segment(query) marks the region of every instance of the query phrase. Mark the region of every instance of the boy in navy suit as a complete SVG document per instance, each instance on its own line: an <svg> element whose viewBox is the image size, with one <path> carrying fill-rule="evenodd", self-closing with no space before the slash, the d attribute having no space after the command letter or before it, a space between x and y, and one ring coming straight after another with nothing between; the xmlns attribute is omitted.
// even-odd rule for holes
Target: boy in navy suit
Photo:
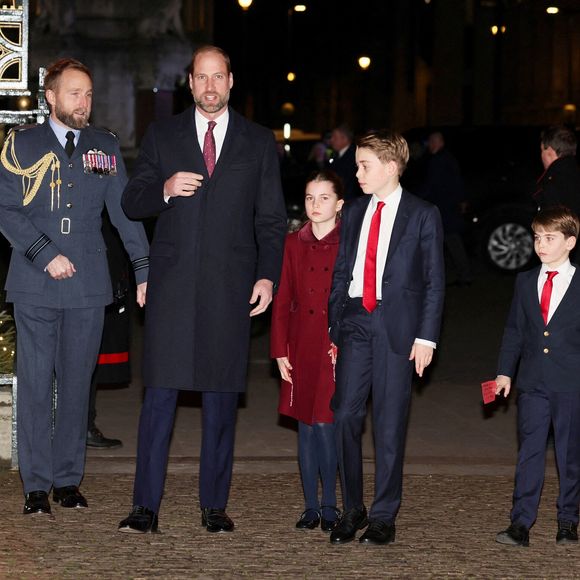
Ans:
<svg viewBox="0 0 580 580"><path fill-rule="evenodd" d="M532 223L536 252L542 262L541 266L518 275L513 301L504 333L499 359L496 394L508 395L518 362L518 421L519 449L510 526L495 537L498 543L519 546L529 546L529 530L535 522L543 484L546 446L550 426L553 425L555 450L560 482L557 504L558 529L556 540L558 544L578 542L577 527L579 517L580 485L580 278L568 257L576 243L580 226L578 218L569 208L558 206L539 211Z"/></svg>
<svg viewBox="0 0 580 580"><path fill-rule="evenodd" d="M358 182L366 195L344 205L339 250L334 271L329 306L330 338L339 349L336 364L336 389L332 403L344 505L344 516L330 536L331 544L343 544L353 540L358 530L368 526L359 540L362 544L391 544L395 539L395 521L401 500L403 458L413 367L420 377L431 362L439 335L444 296L443 234L440 215L437 208L402 189L398 181L409 158L408 144L403 137L395 133L380 131L368 134L358 141L356 155ZM368 516L363 501L363 479L361 438L369 395L373 400L373 429L376 453L375 496Z"/></svg>

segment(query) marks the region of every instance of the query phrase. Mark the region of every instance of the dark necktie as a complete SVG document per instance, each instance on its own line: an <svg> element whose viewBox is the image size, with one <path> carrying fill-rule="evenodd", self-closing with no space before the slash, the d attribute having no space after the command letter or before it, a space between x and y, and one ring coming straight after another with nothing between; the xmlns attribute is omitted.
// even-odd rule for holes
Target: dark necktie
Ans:
<svg viewBox="0 0 580 580"><path fill-rule="evenodd" d="M216 122L214 121L208 121L208 127L204 139L203 151L203 155L208 173L211 178L216 162L216 147L213 132Z"/></svg>
<svg viewBox="0 0 580 580"><path fill-rule="evenodd" d="M74 140L75 136L73 131L68 131L66 134L66 138L65 151L70 159L74 151L75 147Z"/></svg>
<svg viewBox="0 0 580 580"><path fill-rule="evenodd" d="M372 312L375 308L377 303L376 290L376 261L381 219L381 211L384 206L384 202L378 202L376 209L372 217L370 226L365 258L363 281L363 295L362 300L363 306L368 312Z"/></svg>
<svg viewBox="0 0 580 580"><path fill-rule="evenodd" d="M548 322L548 317L550 302L553 286L553 278L559 273L556 271L546 271L547 279L544 284L541 295L541 301L540 303L542 315L546 326Z"/></svg>

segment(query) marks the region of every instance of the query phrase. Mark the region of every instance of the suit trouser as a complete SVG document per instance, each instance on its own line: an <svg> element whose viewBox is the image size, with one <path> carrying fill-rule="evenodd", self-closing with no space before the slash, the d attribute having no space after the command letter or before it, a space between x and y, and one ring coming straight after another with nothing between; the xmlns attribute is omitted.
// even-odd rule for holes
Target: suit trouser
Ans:
<svg viewBox="0 0 580 580"><path fill-rule="evenodd" d="M225 509L228 499L232 473L236 417L239 392L219 392L203 391L202 396L202 439L199 481L199 496L201 508L212 508ZM170 443L179 389L145 388L145 396L140 417L137 461L133 499L133 505L143 506L158 513L162 498L166 474Z"/></svg>
<svg viewBox="0 0 580 580"><path fill-rule="evenodd" d="M88 404L91 378L96 364L103 326L104 307L92 308L58 309L39 307L19 303L14 305L14 313L17 330L17 374L18 378L17 427L19 467L25 493L38 490L49 491L52 486L61 487L80 484L84 473L86 446ZM56 375L57 397L53 431L53 375Z"/></svg>
<svg viewBox="0 0 580 580"><path fill-rule="evenodd" d="M557 504L557 520L567 520L577 524L579 520L580 486L580 392L535 392L519 392L518 397L518 422L519 448L511 516L511 521L530 528L536 520L544 479L546 448L550 425L554 427L554 443L560 483Z"/></svg>
<svg viewBox="0 0 580 580"><path fill-rule="evenodd" d="M402 355L394 353L390 347L379 304L370 315L362 306L360 299L350 299L345 306L341 323L336 370L336 391L331 404L333 408L339 465L345 511L363 507L363 477L361 440L368 398L372 393L373 423L376 462L375 477L375 496L369 515L370 519L387 522L394 522L400 506L402 490L402 475L404 448L411 392L412 365L408 359L409 354Z"/></svg>

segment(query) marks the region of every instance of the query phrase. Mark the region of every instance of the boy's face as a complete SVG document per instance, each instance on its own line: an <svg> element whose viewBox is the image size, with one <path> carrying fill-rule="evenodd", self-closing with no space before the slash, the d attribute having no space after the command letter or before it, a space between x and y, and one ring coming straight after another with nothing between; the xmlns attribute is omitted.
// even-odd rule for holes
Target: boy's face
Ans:
<svg viewBox="0 0 580 580"><path fill-rule="evenodd" d="M569 253L574 247L576 243L576 237L573 236L566 238L562 232L554 231L546 231L543 227L538 227L534 230L535 250L542 263L547 265L551 269L557 268L569 257Z"/></svg>
<svg viewBox="0 0 580 580"><path fill-rule="evenodd" d="M375 194L382 200L397 187L399 180L397 163L394 161L382 162L372 150L358 147L356 153L356 157L357 171L356 176L360 186L365 194Z"/></svg>

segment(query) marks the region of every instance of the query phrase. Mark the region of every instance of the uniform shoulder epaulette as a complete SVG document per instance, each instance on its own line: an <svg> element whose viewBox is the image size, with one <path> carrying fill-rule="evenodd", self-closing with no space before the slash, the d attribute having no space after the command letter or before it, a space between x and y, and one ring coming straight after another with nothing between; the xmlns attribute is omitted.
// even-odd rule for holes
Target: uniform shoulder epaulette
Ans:
<svg viewBox="0 0 580 580"><path fill-rule="evenodd" d="M19 132L34 128L40 126L36 123L33 123L29 124L24 124L12 127L9 132Z"/></svg>
<svg viewBox="0 0 580 580"><path fill-rule="evenodd" d="M107 133L108 134L112 136L116 139L118 139L118 135L113 131L105 127L100 127L92 126L91 124L91 128L99 132Z"/></svg>

